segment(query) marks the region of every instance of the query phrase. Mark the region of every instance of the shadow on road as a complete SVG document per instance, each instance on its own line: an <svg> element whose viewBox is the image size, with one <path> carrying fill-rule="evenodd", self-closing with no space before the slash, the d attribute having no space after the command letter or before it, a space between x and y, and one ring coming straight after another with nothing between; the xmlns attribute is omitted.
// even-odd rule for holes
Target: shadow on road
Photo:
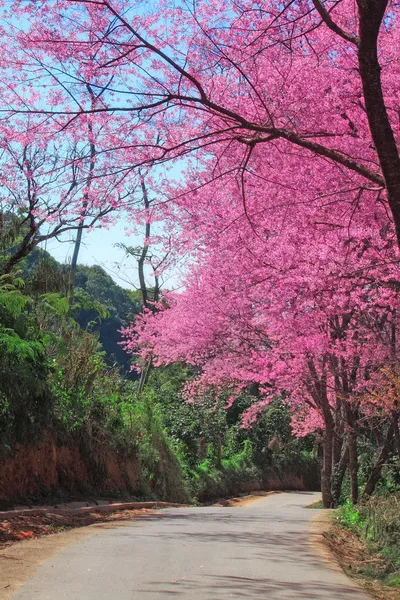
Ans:
<svg viewBox="0 0 400 600"><path fill-rule="evenodd" d="M345 588L341 585L329 584L318 582L311 582L302 583L286 581L277 581L272 578L264 578L260 579L235 576L222 576L216 575L208 576L206 574L201 584L202 597L216 600L228 598L240 598L294 600L356 600L365 598L357 593L353 587ZM199 581L184 581L177 583L174 588L166 585L161 582L156 582L148 589L141 589L142 594L152 594L157 593L161 597L176 597L195 598L198 591Z"/></svg>
<svg viewBox="0 0 400 600"><path fill-rule="evenodd" d="M309 495L301 492L275 495L247 506L237 507L208 507L168 509L128 522L120 527L106 526L100 535L87 538L79 545L69 547L44 566L14 600L41 600L65 597L69 600L162 600L170 597L185 600L267 599L275 600L364 600L368 597L339 570L330 568L329 563L316 553L310 534L310 521L320 511L303 508L311 503Z"/></svg>
<svg viewBox="0 0 400 600"><path fill-rule="evenodd" d="M229 598L260 598L294 600L327 600L364 599L365 595L349 582L348 586L342 582L338 585L325 576L330 570L325 561L317 555L310 539L309 523L316 512L303 508L309 504L308 493L291 494L295 499L292 504L288 502L281 508L274 503L269 511L268 504L258 506L229 508L219 507L205 507L193 509L168 510L148 517L155 527L138 528L135 533L138 538L149 540L149 536L154 538L160 548L184 548L188 556L195 550L206 556L220 556L219 564L208 564L205 560L204 571L194 578L182 579L167 583L155 580L140 589L145 596L194 598L201 589L200 597L215 600ZM252 565L261 563L264 567L265 578L244 576L252 572ZM229 574L225 574L232 562L235 566ZM304 498L304 505L299 507L299 496ZM132 535L132 533L119 531L118 535Z"/></svg>

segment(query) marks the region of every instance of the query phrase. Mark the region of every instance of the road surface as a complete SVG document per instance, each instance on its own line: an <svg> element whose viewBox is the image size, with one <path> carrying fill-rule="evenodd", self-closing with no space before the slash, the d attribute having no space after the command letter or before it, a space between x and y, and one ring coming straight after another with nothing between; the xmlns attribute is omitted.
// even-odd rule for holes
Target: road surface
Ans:
<svg viewBox="0 0 400 600"><path fill-rule="evenodd" d="M310 524L317 511L304 507L318 499L319 495L310 493L283 493L262 498L244 507L207 507L171 509L116 527L106 528L96 535L91 535L57 553L40 567L32 578L12 596L13 600L165 600L169 598L179 600L274 599L291 600L366 600L370 597L337 568L332 568L310 538Z"/></svg>

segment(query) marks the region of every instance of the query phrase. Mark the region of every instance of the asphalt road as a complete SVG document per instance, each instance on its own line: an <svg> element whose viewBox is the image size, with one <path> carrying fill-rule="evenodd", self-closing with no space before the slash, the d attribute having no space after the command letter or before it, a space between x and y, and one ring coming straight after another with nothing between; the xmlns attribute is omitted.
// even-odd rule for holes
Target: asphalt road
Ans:
<svg viewBox="0 0 400 600"><path fill-rule="evenodd" d="M319 494L299 493L283 493L263 498L245 507L206 507L182 509L168 509L145 518L130 522L123 526L106 528L96 535L91 535L59 552L41 566L25 586L12 596L12 600L156 600L174 598L178 600L274 599L295 600L365 600L370 597L337 568L331 568L329 563L316 548L310 537L310 524L317 511L303 508L317 499Z"/></svg>

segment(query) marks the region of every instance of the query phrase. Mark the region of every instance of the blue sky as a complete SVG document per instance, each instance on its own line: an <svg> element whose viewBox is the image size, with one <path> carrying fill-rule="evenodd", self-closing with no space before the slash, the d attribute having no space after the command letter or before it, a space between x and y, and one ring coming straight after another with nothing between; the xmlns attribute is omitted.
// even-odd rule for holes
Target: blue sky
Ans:
<svg viewBox="0 0 400 600"><path fill-rule="evenodd" d="M134 288L137 283L136 262L134 258L127 259L123 250L114 246L120 242L130 246L141 245L142 240L133 236L127 236L125 232L126 222L122 222L107 229L103 228L97 229L84 233L83 241L80 252L78 262L87 265L92 265L96 264L102 266L119 285L128 288ZM59 242L54 239L49 241L41 247L45 249L61 263L70 262L73 251L73 243L75 236L74 232L70 235L65 237L63 242ZM130 281L134 285L129 285Z"/></svg>
<svg viewBox="0 0 400 600"><path fill-rule="evenodd" d="M83 240L78 260L79 264L92 265L100 265L114 280L121 287L132 289L138 289L137 263L134 257L126 257L124 250L114 245L121 243L131 246L141 246L143 242L143 237L130 235L126 235L126 226L130 224L122 219L119 223L109 228L100 228L84 233ZM65 241L60 242L54 239L50 240L41 246L46 250L57 260L62 263L70 263L72 256L76 231L64 238ZM176 269L166 276L163 285L164 289L177 289L179 285L180 270ZM149 276L148 281L151 286L153 281Z"/></svg>
<svg viewBox="0 0 400 600"><path fill-rule="evenodd" d="M135 259L131 257L127 258L123 249L114 246L119 243L124 243L130 246L142 246L144 237L127 236L124 229L130 224L122 219L119 223L109 228L98 228L84 234L83 240L78 261L81 264L92 265L96 264L102 266L119 285L128 288L136 288L138 284L137 265ZM71 262L76 232L64 236L62 242L55 239L47 241L42 247L61 263ZM132 8L140 14L150 10L153 5L153 0L142 0L133 4ZM169 172L169 177L181 178L181 172L187 163L184 157L180 164L176 164ZM164 285L170 289L178 285L178 273L174 271ZM28 19L19 19L12 25L23 30L28 23Z"/></svg>

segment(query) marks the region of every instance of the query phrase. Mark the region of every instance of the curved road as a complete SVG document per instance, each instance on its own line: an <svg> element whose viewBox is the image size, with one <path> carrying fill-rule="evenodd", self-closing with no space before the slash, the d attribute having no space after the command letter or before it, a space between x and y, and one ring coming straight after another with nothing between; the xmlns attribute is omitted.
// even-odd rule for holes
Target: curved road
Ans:
<svg viewBox="0 0 400 600"><path fill-rule="evenodd" d="M319 498L319 494L305 493L283 493L263 498L243 507L211 507L168 509L145 518L107 529L96 535L91 535L59 552L41 566L25 586L12 596L12 600L159 600L171 598L186 600L264 599L303 600L366 600L370 597L337 568L332 568L310 540L310 524L317 511L303 508Z"/></svg>

